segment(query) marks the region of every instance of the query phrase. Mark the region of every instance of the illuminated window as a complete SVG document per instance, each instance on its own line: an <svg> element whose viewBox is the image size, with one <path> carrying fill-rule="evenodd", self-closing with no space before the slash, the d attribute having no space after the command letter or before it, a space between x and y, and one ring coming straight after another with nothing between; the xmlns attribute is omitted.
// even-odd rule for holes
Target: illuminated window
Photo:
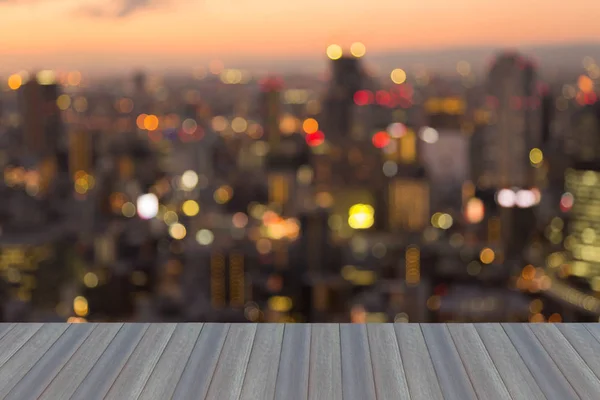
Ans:
<svg viewBox="0 0 600 400"><path fill-rule="evenodd" d="M230 269L230 303L232 307L242 307L244 304L244 287L245 283L244 274L244 255L239 253L235 253L230 255L229 265Z"/></svg>
<svg viewBox="0 0 600 400"><path fill-rule="evenodd" d="M412 130L408 130L404 136L400 138L400 160L404 163L408 164L414 162L416 158L416 135Z"/></svg>
<svg viewBox="0 0 600 400"><path fill-rule="evenodd" d="M212 306L216 309L221 308L225 306L225 260L223 254L213 254L211 258L211 302Z"/></svg>

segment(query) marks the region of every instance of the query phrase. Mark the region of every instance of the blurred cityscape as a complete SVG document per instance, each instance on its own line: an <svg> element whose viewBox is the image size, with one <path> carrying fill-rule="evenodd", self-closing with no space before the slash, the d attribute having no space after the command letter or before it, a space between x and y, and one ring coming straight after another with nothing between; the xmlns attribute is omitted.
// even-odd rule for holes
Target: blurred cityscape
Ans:
<svg viewBox="0 0 600 400"><path fill-rule="evenodd" d="M461 60L452 74L413 68L374 71L364 45L356 42L347 49L331 44L325 51L330 67L325 75L258 75L213 61L186 74L164 75L141 72L95 80L78 71L23 71L1 78L0 102L0 321L443 322L529 321L534 322L599 321L600 310L600 66L589 56L550 79L542 79L544 67L525 54L509 51L498 54L484 72Z"/></svg>

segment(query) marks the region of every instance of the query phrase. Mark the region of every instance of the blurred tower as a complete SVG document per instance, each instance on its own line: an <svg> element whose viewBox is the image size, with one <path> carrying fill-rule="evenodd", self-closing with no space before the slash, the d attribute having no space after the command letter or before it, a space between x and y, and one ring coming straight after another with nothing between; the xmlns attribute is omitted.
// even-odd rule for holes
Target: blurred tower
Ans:
<svg viewBox="0 0 600 400"><path fill-rule="evenodd" d="M535 67L526 59L517 53L505 53L496 59L490 71L487 86L487 103L492 114L490 123L484 136L481 151L484 157L483 170L483 184L488 187L496 189L511 187L526 188L534 186L535 182L535 172L530 162L529 156L532 149L541 147L542 141L540 99L537 87Z"/></svg>
<svg viewBox="0 0 600 400"><path fill-rule="evenodd" d="M78 128L71 131L69 135L69 173L71 177L74 177L77 172L80 171L91 172L92 166L92 138L91 134L82 128Z"/></svg>
<svg viewBox="0 0 600 400"><path fill-rule="evenodd" d="M61 120L59 111L56 103L59 93L58 87L51 76L45 70L38 74L39 78L30 80L19 89L20 105L23 123L23 144L25 153L38 159L55 154L60 147L61 141Z"/></svg>
<svg viewBox="0 0 600 400"><path fill-rule="evenodd" d="M260 112L264 133L264 137L273 150L279 143L281 138L281 133L279 127L279 121L281 113L281 92L283 85L282 79L276 78L266 78L261 84L261 90L262 94L260 100Z"/></svg>
<svg viewBox="0 0 600 400"><path fill-rule="evenodd" d="M362 88L364 77L359 58L348 56L341 56L343 57L331 61L331 69L332 75L330 83L324 103L324 110L323 125L325 134L328 139L335 141L344 138L349 138L352 132L353 124L353 110L355 106L354 97L357 91Z"/></svg>

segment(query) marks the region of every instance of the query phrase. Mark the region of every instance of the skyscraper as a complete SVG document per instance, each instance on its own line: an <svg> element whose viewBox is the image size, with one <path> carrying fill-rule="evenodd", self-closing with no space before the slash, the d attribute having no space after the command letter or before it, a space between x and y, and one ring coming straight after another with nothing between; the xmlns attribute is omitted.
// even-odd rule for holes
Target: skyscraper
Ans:
<svg viewBox="0 0 600 400"><path fill-rule="evenodd" d="M541 128L540 99L537 89L536 72L533 64L519 54L508 52L497 57L490 71L487 84L487 105L491 113L491 119L483 139L482 153L484 158L482 185L496 189L511 187L526 188L534 186L534 169L530 162L530 150L541 147L542 141Z"/></svg>
<svg viewBox="0 0 600 400"><path fill-rule="evenodd" d="M266 140L272 148L276 147L279 143L281 136L279 125L281 113L281 90L283 86L283 83L281 79L271 77L266 79L261 83L261 87L260 112L264 132L264 136Z"/></svg>

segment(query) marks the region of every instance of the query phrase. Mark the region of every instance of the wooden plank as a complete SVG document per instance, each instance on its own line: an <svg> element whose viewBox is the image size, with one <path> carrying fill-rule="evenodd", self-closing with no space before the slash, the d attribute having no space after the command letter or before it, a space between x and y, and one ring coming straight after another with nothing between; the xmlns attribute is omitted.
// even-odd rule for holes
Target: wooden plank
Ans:
<svg viewBox="0 0 600 400"><path fill-rule="evenodd" d="M373 373L368 338L365 324L341 324L340 328L342 379L343 399L366 400L376 398Z"/></svg>
<svg viewBox="0 0 600 400"><path fill-rule="evenodd" d="M313 324L311 331L311 347L310 351L309 386L308 398L314 400L342 400L342 380L340 330L339 324Z"/></svg>
<svg viewBox="0 0 600 400"><path fill-rule="evenodd" d="M550 356L570 383L579 396L584 399L597 399L600 394L600 383L596 376L561 332L552 324L531 324L527 326L535 335Z"/></svg>
<svg viewBox="0 0 600 400"><path fill-rule="evenodd" d="M260 399L270 399L274 398L276 380L278 371L283 339L284 324L261 324L258 325L243 385L242 393L240 398L249 400Z"/></svg>
<svg viewBox="0 0 600 400"><path fill-rule="evenodd" d="M466 399L477 399L477 397L456 347L446 324L421 324L422 332L438 378L443 393L445 398Z"/></svg>
<svg viewBox="0 0 600 400"><path fill-rule="evenodd" d="M186 366L173 394L173 400L182 400L194 398L202 399L205 398L221 352L230 327L230 324L219 324L209 323L204 325L197 342L191 354Z"/></svg>
<svg viewBox="0 0 600 400"><path fill-rule="evenodd" d="M221 353L208 391L207 398L225 400L237 400L240 396L245 375L256 331L257 324L233 324L230 328Z"/></svg>
<svg viewBox="0 0 600 400"><path fill-rule="evenodd" d="M600 378L600 344L583 324L570 324L556 324L556 326L580 355L596 376Z"/></svg>
<svg viewBox="0 0 600 400"><path fill-rule="evenodd" d="M79 385L90 371L122 327L124 324L103 323L98 325L58 374L52 381L40 396L39 400L68 399L73 394Z"/></svg>
<svg viewBox="0 0 600 400"><path fill-rule="evenodd" d="M0 398L4 398L9 392L59 338L71 325L65 324L44 324L42 328L35 333L26 344L19 349L0 369Z"/></svg>
<svg viewBox="0 0 600 400"><path fill-rule="evenodd" d="M600 342L600 324L596 323L583 323L585 324L580 324L584 327L593 335L596 340Z"/></svg>
<svg viewBox="0 0 600 400"><path fill-rule="evenodd" d="M433 366L420 326L416 324L411 324L399 323L394 325L394 328L398 342L402 360L405 370L406 378L411 398L414 400L443 400L443 398L436 373Z"/></svg>
<svg viewBox="0 0 600 400"><path fill-rule="evenodd" d="M367 329L377 398L382 399L410 399L408 387L397 341L393 325L389 324L368 324ZM311 373L311 383L313 381ZM326 351L325 347L322 351Z"/></svg>
<svg viewBox="0 0 600 400"><path fill-rule="evenodd" d="M162 354L169 342L177 324L169 323L151 324L146 333L131 356L128 360L104 399L111 400L134 399L138 397Z"/></svg>
<svg viewBox="0 0 600 400"><path fill-rule="evenodd" d="M16 326L16 324L10 323L0 323L0 338L2 338L5 334Z"/></svg>
<svg viewBox="0 0 600 400"><path fill-rule="evenodd" d="M80 400L103 399L125 364L148 329L149 324L126 324L119 332L77 388L70 400Z"/></svg>
<svg viewBox="0 0 600 400"><path fill-rule="evenodd" d="M6 332L0 340L0 367L4 365L33 335L42 328L43 324L39 323L35 323L33 324L16 324L13 328Z"/></svg>
<svg viewBox="0 0 600 400"><path fill-rule="evenodd" d="M202 329L203 324L197 324L179 323L176 328L169 343L168 344L149 378L139 398L139 399L158 400L168 399L172 396Z"/></svg>
<svg viewBox="0 0 600 400"><path fill-rule="evenodd" d="M511 397L484 345L476 330L472 324L449 324L448 327L457 349L464 364L472 384L478 396L487 400L496 399L511 400Z"/></svg>
<svg viewBox="0 0 600 400"><path fill-rule="evenodd" d="M310 358L311 326L303 324L285 324L282 349L279 368L276 385L275 399L288 400L305 400L308 396L309 368Z"/></svg>
<svg viewBox="0 0 600 400"><path fill-rule="evenodd" d="M508 337L500 324L476 324L475 326L492 360L510 393L514 399L546 400L546 396L542 392L528 368Z"/></svg>
<svg viewBox="0 0 600 400"><path fill-rule="evenodd" d="M72 324L31 368L27 373L12 389L5 398L8 399L33 399L38 397L68 361L90 334L97 326L96 324Z"/></svg>
<svg viewBox="0 0 600 400"><path fill-rule="evenodd" d="M512 324L501 324L509 338L538 384L540 388L548 399L557 400L577 399L579 398L564 376L544 349L531 330L527 328L527 324L522 324L510 323Z"/></svg>

